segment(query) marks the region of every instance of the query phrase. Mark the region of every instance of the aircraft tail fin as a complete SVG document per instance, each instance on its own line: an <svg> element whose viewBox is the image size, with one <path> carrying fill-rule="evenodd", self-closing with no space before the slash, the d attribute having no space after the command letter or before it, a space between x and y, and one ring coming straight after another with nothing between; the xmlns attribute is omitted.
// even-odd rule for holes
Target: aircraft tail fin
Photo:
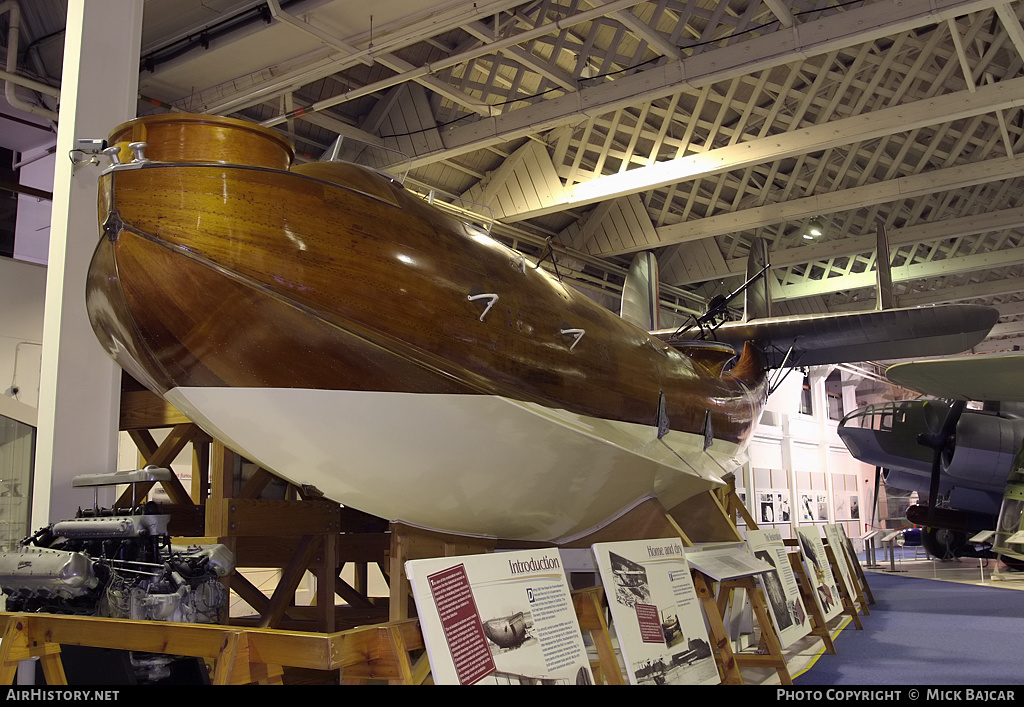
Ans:
<svg viewBox="0 0 1024 707"><path fill-rule="evenodd" d="M746 276L748 286L745 292L744 315L744 321L751 321L757 319L766 319L772 317L771 283L768 275L770 266L767 242L760 238L755 238L751 246L748 258Z"/></svg>
<svg viewBox="0 0 1024 707"><path fill-rule="evenodd" d="M658 264L653 252L645 251L636 254L629 268L623 286L623 292L619 315L624 319L647 331L657 330L660 326L660 305Z"/></svg>
<svg viewBox="0 0 1024 707"><path fill-rule="evenodd" d="M884 223L880 219L876 225L876 265L877 297L876 310L883 310L896 308L896 301L893 287L890 263L889 245Z"/></svg>

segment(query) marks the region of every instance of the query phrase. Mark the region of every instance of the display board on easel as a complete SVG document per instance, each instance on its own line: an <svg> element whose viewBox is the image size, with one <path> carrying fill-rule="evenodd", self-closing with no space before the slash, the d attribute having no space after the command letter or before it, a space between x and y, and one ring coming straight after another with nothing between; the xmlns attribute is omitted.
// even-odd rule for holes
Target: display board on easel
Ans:
<svg viewBox="0 0 1024 707"><path fill-rule="evenodd" d="M832 572L817 525L797 526L796 532L803 556L807 574L812 586L815 598L826 621L830 621L841 613L844 608L837 584Z"/></svg>
<svg viewBox="0 0 1024 707"><path fill-rule="evenodd" d="M593 677L558 550L554 548L407 561L405 565L419 617L435 684L593 684Z"/></svg>
<svg viewBox="0 0 1024 707"><path fill-rule="evenodd" d="M769 615L778 634L782 647L786 648L810 633L811 625L807 610L803 603L796 577L791 566L781 532L777 530L747 529L747 541L751 555L772 565L774 570L759 575L759 580L764 590L770 610Z"/></svg>
<svg viewBox="0 0 1024 707"><path fill-rule="evenodd" d="M839 571L839 575L836 579L841 582L848 596L855 599L858 595L856 580L852 575L850 567L850 559L847 553L847 544L845 534L839 524L826 524L823 531L835 558L835 565Z"/></svg>
<svg viewBox="0 0 1024 707"><path fill-rule="evenodd" d="M718 684L720 679L705 624L704 617L680 538L597 543L592 547L605 590L630 684Z"/></svg>

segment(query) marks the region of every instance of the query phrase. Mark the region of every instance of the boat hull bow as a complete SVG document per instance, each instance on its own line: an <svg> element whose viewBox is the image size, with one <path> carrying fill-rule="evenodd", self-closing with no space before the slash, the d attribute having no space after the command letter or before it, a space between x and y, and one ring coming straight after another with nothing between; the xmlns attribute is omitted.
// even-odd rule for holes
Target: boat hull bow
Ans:
<svg viewBox="0 0 1024 707"><path fill-rule="evenodd" d="M328 497L377 516L446 531L532 540L563 540L595 529L645 498L658 497L667 507L720 484L720 476L738 467L765 398L764 373L750 350L731 371L672 348L609 312L510 250L376 174L352 165L320 164L289 171L261 165L171 161L116 166L100 177L101 236L88 277L87 304L97 337L124 369L226 445L293 483L313 484Z"/></svg>

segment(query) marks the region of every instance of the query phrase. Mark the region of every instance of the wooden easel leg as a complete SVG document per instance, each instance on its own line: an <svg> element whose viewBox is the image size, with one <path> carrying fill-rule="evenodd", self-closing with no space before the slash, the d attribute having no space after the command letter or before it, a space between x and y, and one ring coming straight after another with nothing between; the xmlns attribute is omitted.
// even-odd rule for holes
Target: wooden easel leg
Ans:
<svg viewBox="0 0 1024 707"><path fill-rule="evenodd" d="M764 601L753 580L748 578L749 585L748 590L755 615L761 627L762 640L766 643L769 655L773 657L778 661L775 667L782 685L792 685L792 680L782 651L781 644L770 621Z"/></svg>
<svg viewBox="0 0 1024 707"><path fill-rule="evenodd" d="M723 684L729 684L740 685L744 684L723 621L723 615L719 608L709 582L703 573L695 570L691 572L697 595L700 600L709 624L710 637L715 647L713 651Z"/></svg>
<svg viewBox="0 0 1024 707"><path fill-rule="evenodd" d="M431 668L428 656L425 652L414 662L412 671L413 677L413 683L417 685L427 684L431 674Z"/></svg>
<svg viewBox="0 0 1024 707"><path fill-rule="evenodd" d="M873 605L875 601L872 593L865 573L859 562L854 563L856 573L861 586L868 603Z"/></svg>
<svg viewBox="0 0 1024 707"><path fill-rule="evenodd" d="M781 684L788 685L793 683L782 651L781 644L770 621L764 601L752 576L721 582L719 586L719 594L718 607L724 607L723 595L737 589L742 589L746 592L754 612L755 618L761 629L761 644L765 650L764 654L751 655L742 653L734 655L737 666L764 667L775 669L779 676Z"/></svg>
<svg viewBox="0 0 1024 707"><path fill-rule="evenodd" d="M61 656L58 645L58 652L44 654L40 658L42 670L47 685L68 685L63 665Z"/></svg>
<svg viewBox="0 0 1024 707"><path fill-rule="evenodd" d="M809 612L812 624L811 634L822 640L828 653L837 654L833 643L827 622L819 605L813 594L811 584L799 555L790 552L789 558L798 586L805 609Z"/></svg>
<svg viewBox="0 0 1024 707"><path fill-rule="evenodd" d="M596 670L591 665L595 680L599 685L602 681L600 676L604 675L608 685L622 685L624 682L610 637L603 604L604 590L599 586L572 592L574 608L581 629L589 631L599 658L599 666Z"/></svg>

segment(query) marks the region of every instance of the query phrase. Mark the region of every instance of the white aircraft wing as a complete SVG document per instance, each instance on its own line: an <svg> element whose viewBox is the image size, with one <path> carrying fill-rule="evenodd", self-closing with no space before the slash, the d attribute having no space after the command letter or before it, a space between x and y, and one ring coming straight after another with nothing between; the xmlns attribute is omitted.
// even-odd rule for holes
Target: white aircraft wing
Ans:
<svg viewBox="0 0 1024 707"><path fill-rule="evenodd" d="M984 401L1024 402L1024 353L1005 353L967 356L956 358L915 361L893 365L887 369L886 376L892 382L925 394L946 399Z"/></svg>

